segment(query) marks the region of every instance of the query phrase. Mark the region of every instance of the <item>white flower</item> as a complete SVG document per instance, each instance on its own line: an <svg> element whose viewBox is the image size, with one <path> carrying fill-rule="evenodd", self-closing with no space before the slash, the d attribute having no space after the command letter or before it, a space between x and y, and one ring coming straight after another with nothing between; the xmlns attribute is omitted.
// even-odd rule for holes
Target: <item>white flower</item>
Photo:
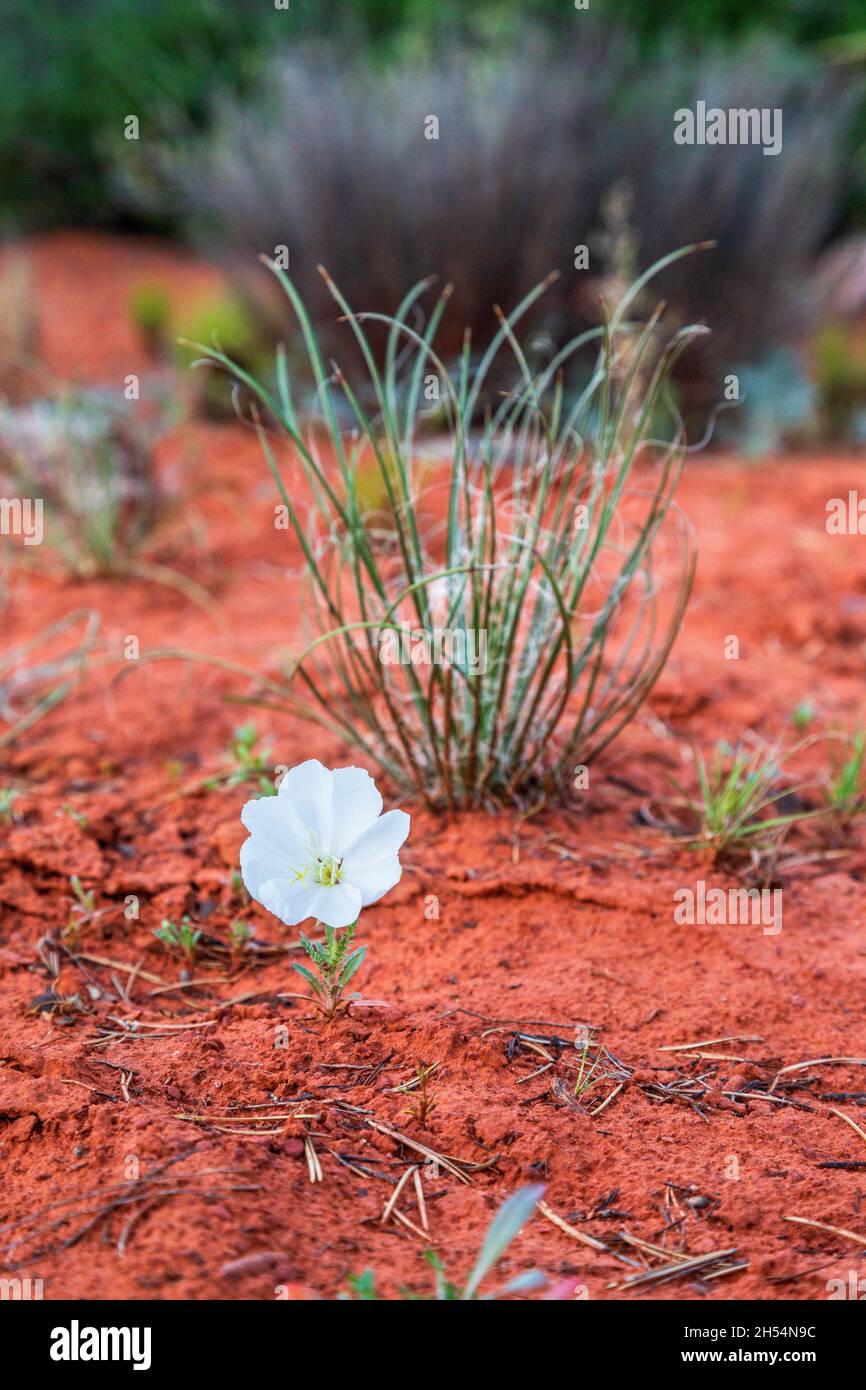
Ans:
<svg viewBox="0 0 866 1390"><path fill-rule="evenodd" d="M354 924L362 908L375 902L399 881L402 872L397 852L409 833L410 816L396 809L382 815L382 798L368 772L350 766L329 771L318 760L309 760L285 773L276 796L248 801L240 816L250 835L241 848L240 859L243 881L250 895L287 925L295 925L312 916L333 929Z"/></svg>

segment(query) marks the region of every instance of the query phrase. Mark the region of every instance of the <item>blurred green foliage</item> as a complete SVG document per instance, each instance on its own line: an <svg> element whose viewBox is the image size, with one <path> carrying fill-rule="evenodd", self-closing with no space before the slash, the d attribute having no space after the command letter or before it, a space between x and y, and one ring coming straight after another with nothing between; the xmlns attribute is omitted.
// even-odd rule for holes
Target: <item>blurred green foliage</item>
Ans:
<svg viewBox="0 0 866 1390"><path fill-rule="evenodd" d="M841 440L863 439L866 431L866 343L856 341L843 323L826 323L818 334L815 351L815 367L824 429L829 437Z"/></svg>
<svg viewBox="0 0 866 1390"><path fill-rule="evenodd" d="M105 223L117 215L110 182L111 143L122 138L124 117L138 114L143 136L169 104L180 109L194 128L206 119L214 79L241 87L253 77L258 54L280 31L280 13L249 0L79 0L71 7L66 0L6 0L0 10L0 217L6 225L62 220L71 223Z"/></svg>
<svg viewBox="0 0 866 1390"><path fill-rule="evenodd" d="M288 8L276 8L282 0L74 0L4 0L0 12L0 229L49 223L115 224L129 215L114 183L112 148L123 136L124 116L139 115L142 139L161 131L162 113L173 106L195 130L206 122L215 90L248 89L275 46L312 33L340 34L352 52L365 40L384 51L400 43L408 56L437 38L458 35L482 42L537 18L570 25L582 19L571 0L286 0ZM676 5L648 5L645 0L591 0L592 13L624 23L649 45L673 31L702 41L730 41L761 28L771 30L797 44L810 45L866 28L865 0L761 0L686 0Z"/></svg>

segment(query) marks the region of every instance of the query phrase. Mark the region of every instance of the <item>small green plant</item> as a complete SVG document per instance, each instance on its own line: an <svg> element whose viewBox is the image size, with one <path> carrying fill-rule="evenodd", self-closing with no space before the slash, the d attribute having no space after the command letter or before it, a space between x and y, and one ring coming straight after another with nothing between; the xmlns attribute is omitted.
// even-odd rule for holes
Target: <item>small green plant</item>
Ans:
<svg viewBox="0 0 866 1390"><path fill-rule="evenodd" d="M866 755L866 731L860 729L847 742L850 749L847 757L837 761L829 776L826 795L828 808L834 822L843 829L850 829L851 821L866 809L866 796L864 792L864 759Z"/></svg>
<svg viewBox="0 0 866 1390"><path fill-rule="evenodd" d="M226 752L227 767L205 782L206 789L212 790L221 785L227 788L233 788L249 781L256 782L263 795L276 795L276 789L268 760L270 755L270 745L266 743L257 748L259 737L254 723L249 722L234 729L231 743Z"/></svg>
<svg viewBox="0 0 866 1390"><path fill-rule="evenodd" d="M816 717L816 712L814 704L808 700L802 700L795 708L792 715L792 721L795 728L800 732L805 731L814 721Z"/></svg>
<svg viewBox="0 0 866 1390"><path fill-rule="evenodd" d="M202 354L199 344L213 345L247 373L267 373L269 360L269 349L257 322L242 300L231 292L223 292L202 299L186 317L178 321L177 366L184 371L200 362ZM229 374L212 366L192 375L193 403L206 416L217 419L231 418L235 414L236 398L233 382ZM238 405L248 397L241 390Z"/></svg>
<svg viewBox="0 0 866 1390"><path fill-rule="evenodd" d="M866 421L866 344L858 344L851 332L841 324L829 323L819 331L815 356L820 405L824 424L830 436L837 439L851 439L857 432L857 425Z"/></svg>
<svg viewBox="0 0 866 1390"><path fill-rule="evenodd" d="M362 963L367 951L367 945L352 947L357 922L341 930L326 925L324 942L314 942L301 932L300 939L313 966L312 970L294 961L292 966L312 986L317 1005L329 1020L348 1007L349 1001L344 998L344 991Z"/></svg>
<svg viewBox="0 0 866 1390"><path fill-rule="evenodd" d="M530 1270L514 1277L492 1292L481 1294L479 1289L482 1282L498 1263L535 1210L545 1191L544 1184L535 1184L520 1189L504 1202L491 1223L472 1271L463 1287L448 1280L441 1259L430 1249L423 1256L434 1272L434 1291L428 1298L433 1301L490 1301L515 1293L531 1292L545 1286L548 1281L539 1270ZM368 1269L359 1275L349 1277L352 1292L344 1297L360 1301L378 1301L374 1272ZM418 1295L403 1293L403 1299L415 1300Z"/></svg>
<svg viewBox="0 0 866 1390"><path fill-rule="evenodd" d="M64 941L74 952L79 946L83 929L117 913L120 909L112 903L97 909L96 889L84 889L78 875L72 875L69 880L73 895L73 900L69 917L61 934Z"/></svg>
<svg viewBox="0 0 866 1390"><path fill-rule="evenodd" d="M194 964L201 935L201 930L194 927L188 915L184 915L179 924L164 918L161 925L153 933L169 951L180 953L188 965Z"/></svg>
<svg viewBox="0 0 866 1390"><path fill-rule="evenodd" d="M375 1273L369 1268L358 1275L349 1275L347 1279L351 1292L347 1297L352 1301L378 1301L379 1296L376 1290Z"/></svg>
<svg viewBox="0 0 866 1390"><path fill-rule="evenodd" d="M708 851L715 862L746 856L756 863L774 856L789 828L822 812L798 807L782 814L772 814L783 801L797 802L810 783L791 784L783 775L783 765L804 745L798 744L783 753L778 745L770 746L760 741L750 748L743 744L732 747L724 741L717 744L708 762L698 749L695 758L699 789L698 798L686 798L686 806L697 827L697 834L692 843L694 848Z"/></svg>
<svg viewBox="0 0 866 1390"><path fill-rule="evenodd" d="M156 442L166 420L143 415L139 401L128 401L114 392L70 388L65 394L16 408L0 407L0 486L14 488L23 496L40 499L45 538L66 574L78 579L135 577L172 586L205 607L209 598L195 582L150 558L169 524L180 515L179 498L166 484L157 465Z"/></svg>
<svg viewBox="0 0 866 1390"><path fill-rule="evenodd" d="M75 899L70 916L64 929L62 935L67 944L74 949L78 947L82 927L95 916L95 890L84 890L77 875L71 875L70 882Z"/></svg>
<svg viewBox="0 0 866 1390"><path fill-rule="evenodd" d="M13 787L4 787L0 789L0 822L10 826L15 821L14 803L19 797L20 793Z"/></svg>
<svg viewBox="0 0 866 1390"><path fill-rule="evenodd" d="M254 928L239 919L234 919L231 924L230 931L230 947L232 960L236 965L240 962L254 934Z"/></svg>
<svg viewBox="0 0 866 1390"><path fill-rule="evenodd" d="M170 297L163 285L153 282L143 282L134 287L130 299L130 313L134 324L149 352L155 355L165 350L169 341L172 309Z"/></svg>
<svg viewBox="0 0 866 1390"><path fill-rule="evenodd" d="M602 1049L598 1047L595 1059L589 1064L589 1054L593 1039L591 1031L587 1031L583 1048L581 1052L578 1073L575 1083L573 1095L576 1099L581 1100L584 1095L599 1078L595 1075L602 1061Z"/></svg>
<svg viewBox="0 0 866 1390"><path fill-rule="evenodd" d="M431 1064L419 1062L416 1067L415 1076L408 1082L397 1088L399 1092L414 1095L416 1101L407 1108L406 1114L421 1126L426 1127L429 1118L437 1107L437 1103L430 1094L429 1083L431 1077L438 1067L438 1061Z"/></svg>

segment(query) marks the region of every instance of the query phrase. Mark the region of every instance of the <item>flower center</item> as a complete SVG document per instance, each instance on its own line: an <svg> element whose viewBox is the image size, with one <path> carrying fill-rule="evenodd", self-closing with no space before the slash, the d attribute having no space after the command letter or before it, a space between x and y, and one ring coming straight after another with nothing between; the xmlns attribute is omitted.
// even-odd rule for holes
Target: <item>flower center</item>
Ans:
<svg viewBox="0 0 866 1390"><path fill-rule="evenodd" d="M340 881L341 873L341 860L335 856L327 858L317 858L314 870L315 881L324 886L334 886Z"/></svg>

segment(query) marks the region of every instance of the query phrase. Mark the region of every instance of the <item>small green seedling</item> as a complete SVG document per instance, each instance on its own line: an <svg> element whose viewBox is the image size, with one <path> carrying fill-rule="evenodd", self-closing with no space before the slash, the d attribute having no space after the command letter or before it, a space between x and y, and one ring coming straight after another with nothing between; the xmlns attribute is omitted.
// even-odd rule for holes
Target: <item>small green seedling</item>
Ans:
<svg viewBox="0 0 866 1390"><path fill-rule="evenodd" d="M9 787L0 788L0 821L7 825L12 824L15 818L14 805L19 796L19 792L15 788Z"/></svg>
<svg viewBox="0 0 866 1390"><path fill-rule="evenodd" d="M161 926L154 931L154 935L164 944L169 951L179 951L190 966L194 963L196 956L198 943L201 936L201 930L194 927L189 917L184 914L179 925L168 919L163 919Z"/></svg>
<svg viewBox="0 0 866 1390"><path fill-rule="evenodd" d="M231 745L226 751L227 767L205 782L206 789L212 790L221 785L227 788L233 788L250 781L256 782L263 795L275 795L276 791L269 762L270 749L267 743L258 748L259 737L255 724L251 722L234 728Z"/></svg>
<svg viewBox="0 0 866 1390"><path fill-rule="evenodd" d="M796 729L800 732L805 731L814 721L816 717L816 712L815 707L810 700L802 700L795 708L792 715L792 721Z"/></svg>
<svg viewBox="0 0 866 1390"><path fill-rule="evenodd" d="M239 962L254 934L254 928L238 919L234 919L231 924L230 931L230 945L232 959L235 963Z"/></svg>
<svg viewBox="0 0 866 1390"><path fill-rule="evenodd" d="M591 1032L587 1032L581 1054L578 1075L575 1082L574 1093L575 1098L580 1100L587 1091L600 1079L596 1074L602 1059L602 1049L598 1048L594 1061L588 1066L590 1048L593 1040Z"/></svg>
<svg viewBox="0 0 866 1390"><path fill-rule="evenodd" d="M357 921L342 930L325 926L325 942L314 942L301 933L300 939L313 965L314 971L294 961L293 967L313 988L316 1004L330 1021L341 1010L347 1010L351 1001L344 998L344 991L363 961L367 950L367 945L352 947Z"/></svg>
<svg viewBox="0 0 866 1390"><path fill-rule="evenodd" d="M374 1272L368 1268L358 1275L349 1275L347 1281L352 1292L346 1297L352 1301L378 1301L379 1297L376 1289Z"/></svg>
<svg viewBox="0 0 866 1390"><path fill-rule="evenodd" d="M866 755L866 731L860 729L850 738L850 753L831 772L827 789L827 806L835 822L847 830L854 817L866 810L866 798L864 794L864 759Z"/></svg>
<svg viewBox="0 0 866 1390"><path fill-rule="evenodd" d="M437 1103L429 1093L429 1079L439 1066L438 1062L428 1064L418 1062L415 1075L411 1080L396 1088L401 1093L412 1093L416 1096L415 1104L409 1106L405 1113L424 1128L429 1118L437 1107Z"/></svg>
<svg viewBox="0 0 866 1390"><path fill-rule="evenodd" d="M798 797L806 787L806 783L791 785L783 779L782 765L802 744L782 754L777 746L758 745L751 749L739 745L733 749L722 741L716 747L708 763L699 751L695 757L700 795L687 803L697 822L698 837L693 841L693 848L709 850L716 861L744 854L758 860L776 852L787 828L822 812L800 810L774 816L771 809L784 799Z"/></svg>
<svg viewBox="0 0 866 1390"><path fill-rule="evenodd" d="M545 1191L544 1184L534 1184L520 1189L507 1199L492 1221L470 1276L462 1288L446 1279L443 1263L433 1250L426 1251L424 1257L434 1272L434 1293L422 1301L492 1301L513 1293L534 1291L546 1285L546 1277L538 1270L530 1270L514 1277L491 1293L479 1294L480 1284L497 1264L520 1231L533 1214ZM378 1301L374 1272L368 1269L361 1274L348 1279L353 1292L343 1297L360 1301ZM415 1300L419 1296L403 1292L403 1299Z"/></svg>
<svg viewBox="0 0 866 1390"><path fill-rule="evenodd" d="M156 353L167 346L170 334L171 306L170 296L163 285L152 282L142 282L134 287L130 300L130 313L134 324L150 352Z"/></svg>
<svg viewBox="0 0 866 1390"><path fill-rule="evenodd" d="M72 906L69 919L62 932L63 939L73 950L79 945L82 927L91 922L99 915L96 910L95 893L94 889L84 890L78 875L72 875L69 880L75 900Z"/></svg>

